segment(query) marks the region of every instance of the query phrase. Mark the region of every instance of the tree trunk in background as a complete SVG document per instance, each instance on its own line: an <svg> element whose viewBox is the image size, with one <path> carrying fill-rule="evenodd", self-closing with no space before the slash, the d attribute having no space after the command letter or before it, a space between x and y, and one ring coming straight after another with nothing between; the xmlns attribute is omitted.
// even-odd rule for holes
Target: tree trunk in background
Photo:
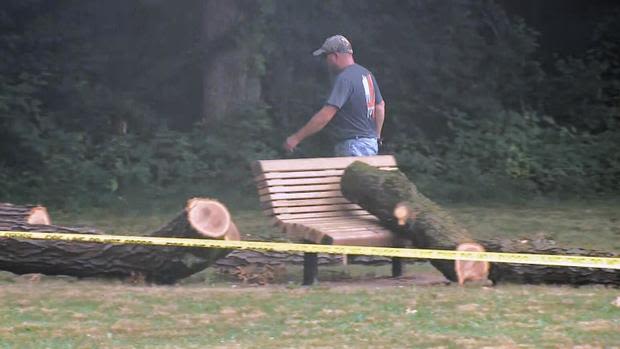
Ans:
<svg viewBox="0 0 620 349"><path fill-rule="evenodd" d="M259 50L258 43L251 38L243 37L249 35L248 30L244 30L247 23L255 13L256 1L246 0L206 0L203 10L203 45L204 51L203 100L202 120L205 125L215 122L236 111L258 105L261 99L261 88L259 74L253 66L253 59Z"/></svg>
<svg viewBox="0 0 620 349"><path fill-rule="evenodd" d="M414 247L444 250L456 250L461 243L478 243L487 251L496 252L535 253L614 257L613 253L575 248L558 247L553 241L543 239L523 240L502 239L474 240L466 230L457 224L450 215L418 191L415 185L400 171L384 171L360 162L355 162L347 168L342 178L342 191L345 197L377 216L387 227L411 240ZM521 264L492 263L488 277L494 282L506 281L524 283L561 283L578 285L593 283L615 285L620 285L620 270L591 268L558 267ZM457 281L454 261L440 260L429 261L450 280ZM405 216L396 214L404 206L408 212Z"/></svg>
<svg viewBox="0 0 620 349"><path fill-rule="evenodd" d="M109 277L125 279L135 279L162 284L170 284L202 270L231 251L222 249L100 244L44 240L35 240L0 238L0 269L18 274L37 273L52 275L67 275L81 277ZM166 237L199 238L214 238L232 240L239 240L239 233L226 208L221 204L213 200L199 198L188 201L187 208L168 224L154 232L149 236ZM14 222L10 224L0 222L0 229L7 230L76 233L84 233L84 230L48 225L36 225Z"/></svg>

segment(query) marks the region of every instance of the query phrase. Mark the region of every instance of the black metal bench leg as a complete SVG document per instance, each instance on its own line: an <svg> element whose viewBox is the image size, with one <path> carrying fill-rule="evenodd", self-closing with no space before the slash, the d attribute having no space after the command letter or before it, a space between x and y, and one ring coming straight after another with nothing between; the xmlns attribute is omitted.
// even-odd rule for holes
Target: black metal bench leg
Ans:
<svg viewBox="0 0 620 349"><path fill-rule="evenodd" d="M400 257L393 257L392 260L392 277L398 277L402 276L403 271L403 267L402 258Z"/></svg>
<svg viewBox="0 0 620 349"><path fill-rule="evenodd" d="M310 285L314 284L317 280L318 270L318 253L311 253L305 252L304 255L303 285Z"/></svg>

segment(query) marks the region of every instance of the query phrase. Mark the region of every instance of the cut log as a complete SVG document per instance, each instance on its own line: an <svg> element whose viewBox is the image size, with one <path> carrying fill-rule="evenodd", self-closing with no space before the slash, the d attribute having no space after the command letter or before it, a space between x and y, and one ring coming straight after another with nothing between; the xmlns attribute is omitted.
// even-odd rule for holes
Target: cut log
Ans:
<svg viewBox="0 0 620 349"><path fill-rule="evenodd" d="M489 272L489 279L495 283L500 282L507 282L533 284L549 283L554 284L565 284L576 285L597 284L620 287L620 270L595 268L569 267L504 263L493 263ZM488 251L494 252L569 255L619 258L620 254L603 251L559 246L554 240L540 236L526 239L491 239L479 240L480 244Z"/></svg>
<svg viewBox="0 0 620 349"><path fill-rule="evenodd" d="M150 234L150 236L165 237L204 238L224 239L228 236L232 240L239 240L239 235L238 230L232 221L229 211L224 205L217 201L209 199L198 198L188 200L185 210L173 220L156 231ZM236 239L232 238L234 235Z"/></svg>
<svg viewBox="0 0 620 349"><path fill-rule="evenodd" d="M218 249L134 245L119 245L42 240L35 240L0 238L0 269L18 274L37 273L52 275L67 275L81 277L106 277L144 280L149 283L170 284L204 269L231 251ZM168 224L150 234L149 236L193 238L208 238L217 237L221 239L239 240L239 233L225 206L214 200L199 198L188 200L186 208ZM4 230L76 233L85 233L84 229L79 229L49 225L35 225L24 223L2 221L0 227Z"/></svg>
<svg viewBox="0 0 620 349"><path fill-rule="evenodd" d="M483 261L475 261L455 260L455 272L457 276L458 282L461 286L468 281L478 281L487 279L490 266L489 262ZM485 252L484 247L477 243L462 243L457 246L456 250L460 251Z"/></svg>
<svg viewBox="0 0 620 349"><path fill-rule="evenodd" d="M410 240L413 247L444 250L457 250L460 244L478 244L488 252L502 252L552 254L615 257L615 253L557 246L553 241L546 239L501 239L475 240L469 232L463 228L445 211L418 191L417 187L400 171L384 171L360 162L355 162L346 169L341 181L343 195L352 202L357 204L379 218L386 227ZM620 270L592 268L560 267L520 264L492 263L488 273L489 279L494 282L506 281L524 283L546 283L579 285L593 283L620 286ZM454 261L444 260L432 260L431 263L451 281L458 281L457 266ZM459 273L474 275L483 273L461 269ZM481 264L469 264L479 269Z"/></svg>
<svg viewBox="0 0 620 349"><path fill-rule="evenodd" d="M271 266L286 265L303 265L304 258L302 253L296 253L243 250L235 250L224 257L217 260L214 265L222 269L234 269L239 267L243 267L251 265ZM347 264L372 265L386 265L391 263L391 259L386 257L370 256L347 256ZM323 254L318 254L318 265L340 265L344 263L343 259L343 255Z"/></svg>
<svg viewBox="0 0 620 349"><path fill-rule="evenodd" d="M51 220L45 207L38 205L15 205L8 203L0 203L0 221L5 221L9 222L33 224L40 224L47 225L51 224Z"/></svg>

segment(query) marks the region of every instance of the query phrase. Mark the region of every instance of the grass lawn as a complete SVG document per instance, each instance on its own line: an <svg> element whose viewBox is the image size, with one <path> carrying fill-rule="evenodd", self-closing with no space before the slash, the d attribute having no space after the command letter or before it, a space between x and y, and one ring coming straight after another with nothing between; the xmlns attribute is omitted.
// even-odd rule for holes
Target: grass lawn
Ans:
<svg viewBox="0 0 620 349"><path fill-rule="evenodd" d="M387 275L389 267L350 266L321 270L331 281L307 288L288 282L265 286L242 285L208 270L176 286L167 287L124 284L120 282L53 277L16 276L0 272L0 348L122 348L145 347L172 348L278 348L340 348L515 348L620 347L620 303L620 290L595 286L577 288L550 286L500 285L496 287L441 285L423 286L404 283L392 284L377 282L370 275ZM620 252L620 202L613 200L580 202L533 202L527 206L491 205L450 205L448 210L477 236L522 236L543 233L565 244ZM169 220L176 211L172 209L165 212L145 210L141 212L89 211L76 215L50 212L56 223L93 225L114 233L146 232ZM281 239L255 208L231 206L235 220L247 239ZM427 264L407 266L408 276L433 272ZM298 278L300 271L298 267L288 269L292 279Z"/></svg>

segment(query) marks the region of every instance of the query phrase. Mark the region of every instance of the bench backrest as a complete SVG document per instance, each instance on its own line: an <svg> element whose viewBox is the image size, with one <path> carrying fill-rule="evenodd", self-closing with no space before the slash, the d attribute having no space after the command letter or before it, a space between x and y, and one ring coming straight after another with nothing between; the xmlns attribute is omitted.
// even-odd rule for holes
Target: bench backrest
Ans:
<svg viewBox="0 0 620 349"><path fill-rule="evenodd" d="M345 168L355 161L361 161L373 166L383 169L396 169L396 161L394 157L389 155L366 157L344 157L268 160L257 161L253 165L253 170L258 188L261 204L266 214L281 222L305 219L363 215L370 214L357 205L353 204L343 197L340 188L340 180Z"/></svg>

